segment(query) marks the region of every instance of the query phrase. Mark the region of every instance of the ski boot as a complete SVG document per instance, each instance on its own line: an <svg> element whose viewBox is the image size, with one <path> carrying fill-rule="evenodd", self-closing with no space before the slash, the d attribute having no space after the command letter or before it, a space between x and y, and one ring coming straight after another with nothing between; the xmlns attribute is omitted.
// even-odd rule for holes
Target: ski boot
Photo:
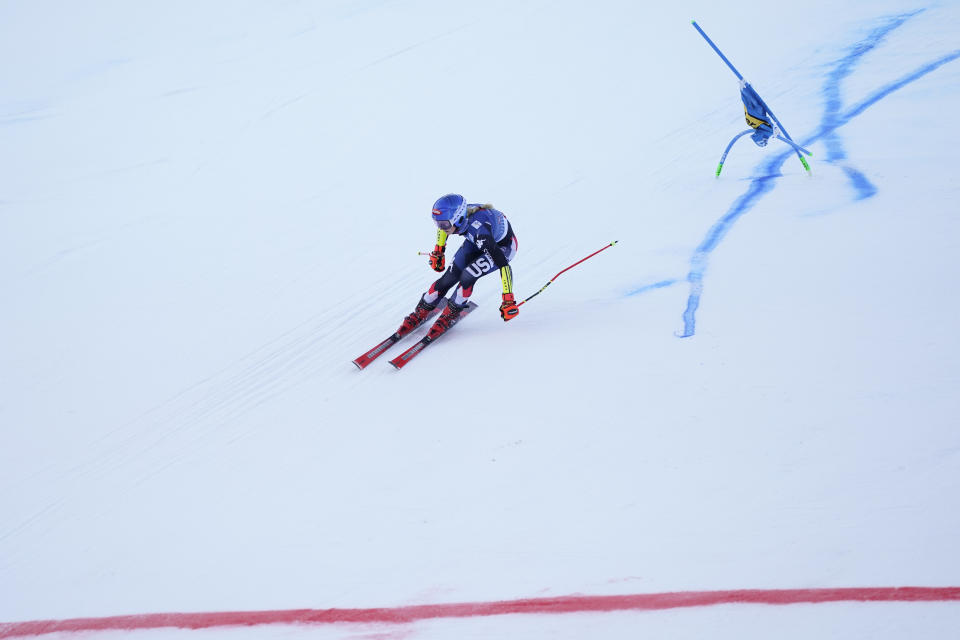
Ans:
<svg viewBox="0 0 960 640"><path fill-rule="evenodd" d="M456 323L461 313L467 307L467 301L463 302L462 306L458 305L451 299L439 317L429 329L428 336L431 340L435 338L446 331L449 327Z"/></svg>
<svg viewBox="0 0 960 640"><path fill-rule="evenodd" d="M397 332L401 338L405 336L422 324L427 318L432 310L436 307L436 303L429 304L421 297L413 313L406 316Z"/></svg>

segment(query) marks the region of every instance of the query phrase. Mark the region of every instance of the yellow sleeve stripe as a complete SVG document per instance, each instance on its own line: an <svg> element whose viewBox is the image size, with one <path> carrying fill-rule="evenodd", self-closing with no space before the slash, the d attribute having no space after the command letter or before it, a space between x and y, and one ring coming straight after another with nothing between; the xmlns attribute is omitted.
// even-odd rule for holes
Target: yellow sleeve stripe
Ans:
<svg viewBox="0 0 960 640"><path fill-rule="evenodd" d="M502 285L504 294L508 294L513 293L513 284L512 269L509 264L500 269Z"/></svg>

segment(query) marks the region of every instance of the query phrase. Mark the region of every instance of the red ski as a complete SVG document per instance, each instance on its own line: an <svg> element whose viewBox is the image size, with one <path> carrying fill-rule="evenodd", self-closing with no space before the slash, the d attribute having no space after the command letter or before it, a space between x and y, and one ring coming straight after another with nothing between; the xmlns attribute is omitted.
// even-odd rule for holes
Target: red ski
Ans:
<svg viewBox="0 0 960 640"><path fill-rule="evenodd" d="M424 321L415 327L403 332L402 328L362 355L352 361L361 371L396 343L427 321L437 315L444 307L447 299L443 299L434 309L430 311Z"/></svg>
<svg viewBox="0 0 960 640"><path fill-rule="evenodd" d="M432 338L428 335L423 338L404 352L390 361L390 364L399 370L417 355L421 352L430 344L440 337L478 306L476 303L468 302L466 307L462 311L455 321L442 332Z"/></svg>

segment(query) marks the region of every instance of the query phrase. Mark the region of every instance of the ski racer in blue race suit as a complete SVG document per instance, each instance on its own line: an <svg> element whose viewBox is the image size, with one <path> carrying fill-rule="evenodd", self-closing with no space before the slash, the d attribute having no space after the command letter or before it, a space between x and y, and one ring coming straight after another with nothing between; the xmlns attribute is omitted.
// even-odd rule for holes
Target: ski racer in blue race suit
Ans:
<svg viewBox="0 0 960 640"><path fill-rule="evenodd" d="M744 107L745 118L748 125L756 131L750 137L759 147L766 147L770 137L776 137L781 132L771 123L772 119L769 115L762 100L754 89L748 82L740 80L741 97Z"/></svg>
<svg viewBox="0 0 960 640"><path fill-rule="evenodd" d="M518 243L511 225L504 214L489 204L468 204L460 194L448 194L437 200L432 208L432 218L437 228L436 244L429 256L429 264L435 271L444 273L422 296L414 312L407 316L403 326L410 330L422 323L451 288L459 285L427 335L434 336L444 331L457 320L467 303L477 279L499 269L502 287L502 301L500 312L504 322L518 316L519 310L514 298L512 269L509 263L516 255ZM445 268L446 243L450 235L462 235L465 241L454 255L451 267Z"/></svg>

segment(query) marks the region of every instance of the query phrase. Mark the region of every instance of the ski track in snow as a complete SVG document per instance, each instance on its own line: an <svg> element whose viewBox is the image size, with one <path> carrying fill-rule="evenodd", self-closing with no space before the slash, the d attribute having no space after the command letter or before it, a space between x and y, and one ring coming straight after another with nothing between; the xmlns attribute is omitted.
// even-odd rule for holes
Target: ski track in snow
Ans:
<svg viewBox="0 0 960 640"><path fill-rule="evenodd" d="M841 83L851 75L863 56L878 47L890 33L926 10L920 9L888 18L869 33L867 37L850 47L847 55L831 65L832 69L826 76L824 86L821 92L824 97L824 112L819 129L800 143L806 147L814 142L823 140L828 150L826 161L835 164L848 158L837 131L869 107L899 89L960 57L960 49L945 55L877 90L845 113L841 113ZM750 211L762 197L774 189L776 179L782 176L781 167L794 153L793 149L780 153L759 165L746 192L737 198L725 214L710 228L701 244L694 250L686 278L666 280L640 287L625 294L632 296L667 287L686 281L690 289L685 310L682 315L683 329L677 336L683 338L693 337L696 332L696 316L703 290L703 281L710 255L719 245L738 219ZM841 168L848 177L855 192L854 201L873 197L879 190L862 173L848 164L842 164Z"/></svg>
<svg viewBox="0 0 960 640"><path fill-rule="evenodd" d="M219 437L230 443L246 437L253 428L222 434L227 427L275 397L296 388L309 379L321 387L342 372L328 367L330 360L342 359L339 341L366 335L344 310L363 312L380 304L375 292L382 289L384 280L373 283L343 300L326 308L280 336L262 345L201 380L197 381L138 417L114 429L100 438L101 453L63 472L65 484L76 487L80 478L104 479L119 469L137 467L134 482L116 491L125 495L186 457L200 445ZM70 506L70 500L63 496L39 508L24 521L0 525L0 540L6 539L41 520L60 514ZM420 279L412 266L401 275L400 282L411 285ZM353 371L353 364L344 362L341 369Z"/></svg>

